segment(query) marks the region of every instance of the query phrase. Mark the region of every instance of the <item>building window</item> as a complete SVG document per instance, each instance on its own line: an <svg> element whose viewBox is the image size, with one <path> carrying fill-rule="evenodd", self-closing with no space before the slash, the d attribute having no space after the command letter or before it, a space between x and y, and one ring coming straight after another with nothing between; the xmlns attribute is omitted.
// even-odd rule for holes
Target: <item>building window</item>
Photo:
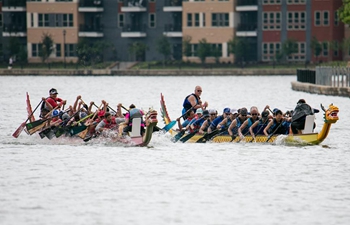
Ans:
<svg viewBox="0 0 350 225"><path fill-rule="evenodd" d="M322 50L322 52L323 56L327 57L328 55L328 43L327 42L323 42L322 45L323 52Z"/></svg>
<svg viewBox="0 0 350 225"><path fill-rule="evenodd" d="M34 14L32 13L30 13L30 26L33 27L34 27Z"/></svg>
<svg viewBox="0 0 350 225"><path fill-rule="evenodd" d="M56 44L56 57L61 57L62 55L61 44Z"/></svg>
<svg viewBox="0 0 350 225"><path fill-rule="evenodd" d="M263 13L263 29L266 30L277 30L281 29L281 13L279 12L267 12Z"/></svg>
<svg viewBox="0 0 350 225"><path fill-rule="evenodd" d="M339 15L338 11L335 11L334 14L334 25L337 26L339 25Z"/></svg>
<svg viewBox="0 0 350 225"><path fill-rule="evenodd" d="M203 18L203 27L207 26L206 25L206 19L205 15L207 14L203 13L202 12Z"/></svg>
<svg viewBox="0 0 350 225"><path fill-rule="evenodd" d="M40 56L41 48L41 44L32 44L32 57L38 57Z"/></svg>
<svg viewBox="0 0 350 225"><path fill-rule="evenodd" d="M212 48L211 54L212 52L211 56L215 57L219 56L217 57L222 57L223 53L222 52L222 44L211 44L211 50Z"/></svg>
<svg viewBox="0 0 350 225"><path fill-rule="evenodd" d="M155 20L156 15L154 13L150 13L149 16L149 27L151 28L155 28L156 26L156 18Z"/></svg>
<svg viewBox="0 0 350 225"><path fill-rule="evenodd" d="M41 27L49 27L49 14L38 14L38 26Z"/></svg>
<svg viewBox="0 0 350 225"><path fill-rule="evenodd" d="M263 0L263 4L281 4L281 0Z"/></svg>
<svg viewBox="0 0 350 225"><path fill-rule="evenodd" d="M64 53L66 57L74 57L75 55L75 44L65 44L65 49Z"/></svg>
<svg viewBox="0 0 350 225"><path fill-rule="evenodd" d="M123 28L124 26L125 20L125 16L122 12L121 14L118 14L118 26L119 28Z"/></svg>
<svg viewBox="0 0 350 225"><path fill-rule="evenodd" d="M63 14L63 27L73 27L73 14Z"/></svg>
<svg viewBox="0 0 350 225"><path fill-rule="evenodd" d="M187 13L187 27L192 27L192 14L191 13Z"/></svg>
<svg viewBox="0 0 350 225"><path fill-rule="evenodd" d="M306 19L305 12L288 12L287 17L288 15L288 21L287 19L288 26L287 24L288 30L304 30L306 26L306 22L305 17Z"/></svg>
<svg viewBox="0 0 350 225"><path fill-rule="evenodd" d="M0 27L4 26L3 25L2 13L0 13Z"/></svg>
<svg viewBox="0 0 350 225"><path fill-rule="evenodd" d="M192 44L190 45L191 51L191 55L189 56L196 57L198 56L197 49L198 51L198 44Z"/></svg>
<svg viewBox="0 0 350 225"><path fill-rule="evenodd" d="M321 24L321 13L319 11L315 11L315 26L320 26Z"/></svg>
<svg viewBox="0 0 350 225"><path fill-rule="evenodd" d="M287 4L305 4L305 0L287 0Z"/></svg>
<svg viewBox="0 0 350 225"><path fill-rule="evenodd" d="M329 11L324 11L323 14L323 22L324 26L328 26L329 24Z"/></svg>
<svg viewBox="0 0 350 225"><path fill-rule="evenodd" d="M194 13L194 25L195 27L199 27L200 25L200 18L199 13Z"/></svg>
<svg viewBox="0 0 350 225"><path fill-rule="evenodd" d="M227 13L213 13L212 16L212 27L228 27L229 25L229 14Z"/></svg>
<svg viewBox="0 0 350 225"><path fill-rule="evenodd" d="M338 56L339 52L339 45L338 41L334 41L333 44L333 54L334 56Z"/></svg>
<svg viewBox="0 0 350 225"><path fill-rule="evenodd" d="M289 61L305 61L306 57L306 44L303 42L299 42L297 43L298 51L298 52L291 54L288 58Z"/></svg>
<svg viewBox="0 0 350 225"><path fill-rule="evenodd" d="M262 56L262 61L275 61L277 54L279 54L281 50L281 44L279 43L263 43L262 48L263 53Z"/></svg>

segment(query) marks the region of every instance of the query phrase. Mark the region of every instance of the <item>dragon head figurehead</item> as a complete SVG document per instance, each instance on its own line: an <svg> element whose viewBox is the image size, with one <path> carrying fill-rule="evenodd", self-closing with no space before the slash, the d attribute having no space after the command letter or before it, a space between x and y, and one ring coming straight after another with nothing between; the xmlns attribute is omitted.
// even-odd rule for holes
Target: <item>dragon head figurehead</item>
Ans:
<svg viewBox="0 0 350 225"><path fill-rule="evenodd" d="M157 111L153 109L150 108L148 112L147 111L145 118L146 116L145 123L146 121L146 126L147 126L152 123L156 123L155 124L158 122L157 117Z"/></svg>
<svg viewBox="0 0 350 225"><path fill-rule="evenodd" d="M337 106L335 106L332 104L330 104L328 109L325 109L321 103L321 107L324 112L325 112L324 115L324 122L327 123L336 123L339 119L338 114L339 110Z"/></svg>

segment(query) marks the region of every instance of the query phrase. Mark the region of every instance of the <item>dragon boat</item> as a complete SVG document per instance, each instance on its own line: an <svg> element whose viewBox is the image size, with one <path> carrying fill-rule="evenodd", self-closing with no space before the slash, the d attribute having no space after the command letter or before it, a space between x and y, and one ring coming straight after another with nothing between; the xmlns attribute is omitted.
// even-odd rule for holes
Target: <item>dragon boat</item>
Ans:
<svg viewBox="0 0 350 225"><path fill-rule="evenodd" d="M181 137L180 141L185 140L181 142L196 143L204 143L208 141L216 143L231 142L235 143L240 142L248 143L252 142L267 143L274 143L278 140L283 140L283 143L289 144L312 145L317 145L324 141L327 137L329 133L332 124L336 123L339 120L338 115L339 111L338 107L332 104L331 103L326 110L321 103L321 107L324 113L323 115L324 123L320 132L313 132L314 115L313 115L306 119L306 124L308 119L310 125L308 130L304 130L302 134L292 135L294 134L286 135L274 135L270 136L258 135L254 139L251 135L246 135L243 140L238 136L233 138L228 135L222 135L218 132L213 131L212 134L186 134ZM160 102L161 106L161 115L164 122L167 125L173 122L170 118L166 107L163 95L161 93L161 98ZM168 130L174 138L180 132L173 129Z"/></svg>
<svg viewBox="0 0 350 225"><path fill-rule="evenodd" d="M147 146L150 142L154 131L158 122L157 117L157 111L153 109L149 109L145 116L145 132L143 136L140 135L141 118L136 118L132 121L134 125L129 135L124 136L120 135L122 133L115 130L111 130L96 138L100 142L102 141L114 143L120 143L129 146L141 146L139 147ZM29 135L33 135L34 133L38 133L41 138L46 138L51 139L55 137L58 138L65 138L67 141L67 137L72 138L80 138L86 140L81 136L78 135L85 130L87 131L86 125L77 132L72 132L73 130L68 127L49 127L45 126L47 120L35 120L34 113L40 104L33 111L31 105L28 93L27 92L26 100L28 117L26 121L21 124L12 136L18 138L23 130ZM122 130L122 126L121 128L118 130Z"/></svg>

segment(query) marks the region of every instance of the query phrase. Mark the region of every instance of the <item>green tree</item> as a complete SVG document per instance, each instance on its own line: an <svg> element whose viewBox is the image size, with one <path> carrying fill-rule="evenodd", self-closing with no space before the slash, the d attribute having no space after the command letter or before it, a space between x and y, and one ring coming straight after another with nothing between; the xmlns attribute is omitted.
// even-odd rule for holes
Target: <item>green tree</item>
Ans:
<svg viewBox="0 0 350 225"><path fill-rule="evenodd" d="M297 42L293 39L288 38L288 39L285 40L282 44L282 51L285 56L287 61L289 57L293 54L298 52L298 46Z"/></svg>
<svg viewBox="0 0 350 225"><path fill-rule="evenodd" d="M350 24L350 0L343 0L343 4L338 10L339 17L342 22L346 24Z"/></svg>
<svg viewBox="0 0 350 225"><path fill-rule="evenodd" d="M191 36L186 35L186 37L185 35L182 42L183 50L183 55L187 57L191 56L191 38L192 40Z"/></svg>
<svg viewBox="0 0 350 225"><path fill-rule="evenodd" d="M220 49L216 46L213 45L211 51L212 55L215 59L215 63L218 64L220 61L221 53Z"/></svg>
<svg viewBox="0 0 350 225"><path fill-rule="evenodd" d="M199 40L198 48L197 53L198 51L198 56L200 59L202 64L204 64L206 59L206 57L210 56L211 54L211 46L207 41L205 38L201 38L203 39Z"/></svg>
<svg viewBox="0 0 350 225"><path fill-rule="evenodd" d="M145 44L141 42L133 42L129 47L129 52L133 55L135 56L136 61L144 61L145 51L148 50L148 46Z"/></svg>
<svg viewBox="0 0 350 225"><path fill-rule="evenodd" d="M310 46L312 50L314 55L316 58L316 62L318 62L318 58L320 55L322 51L322 44L318 41L316 37L313 37L311 41Z"/></svg>
<svg viewBox="0 0 350 225"><path fill-rule="evenodd" d="M228 41L228 45L229 53L231 53L234 55L235 61L236 63L240 62L243 67L244 61L244 59L247 58L248 53L249 55L250 47L246 39L238 38L240 37L236 37L234 38L233 38Z"/></svg>
<svg viewBox="0 0 350 225"><path fill-rule="evenodd" d="M21 46L21 47L18 54L17 60L19 63L21 67L22 69L23 67L23 66L26 62L27 64L27 59L28 59L26 46Z"/></svg>
<svg viewBox="0 0 350 225"><path fill-rule="evenodd" d="M53 51L54 46L54 42L51 34L47 33L43 33L41 41L41 50L40 55L42 59L42 63L43 62L45 63L46 61L50 56Z"/></svg>
<svg viewBox="0 0 350 225"><path fill-rule="evenodd" d="M156 48L158 52L162 54L164 58L163 59L163 66L165 66L165 62L171 53L171 45L167 37L165 36L163 36L157 40L156 44Z"/></svg>
<svg viewBox="0 0 350 225"><path fill-rule="evenodd" d="M11 56L15 56L16 55L20 52L21 45L18 37L11 37L9 41L9 44L7 48L10 53Z"/></svg>
<svg viewBox="0 0 350 225"><path fill-rule="evenodd" d="M79 61L79 62L84 63L82 64L86 66L90 65L94 66L96 63L103 62L103 54L106 49L110 47L111 47L111 43L103 41L99 41L95 42L92 43L87 40L89 39L82 39L78 42L76 51ZM113 47L112 50L113 52Z"/></svg>

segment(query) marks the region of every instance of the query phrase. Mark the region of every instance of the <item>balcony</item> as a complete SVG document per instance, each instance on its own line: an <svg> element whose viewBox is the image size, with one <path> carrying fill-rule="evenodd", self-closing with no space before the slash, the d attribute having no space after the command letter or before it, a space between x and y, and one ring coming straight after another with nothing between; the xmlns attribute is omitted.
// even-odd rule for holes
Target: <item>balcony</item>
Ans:
<svg viewBox="0 0 350 225"><path fill-rule="evenodd" d="M81 12L102 12L104 11L103 2L102 0L80 0L79 2L79 6L78 11Z"/></svg>
<svg viewBox="0 0 350 225"><path fill-rule="evenodd" d="M26 37L27 35L27 27L24 25L16 25L10 24L12 25L6 24L4 24L3 27L3 33L2 31L3 37Z"/></svg>
<svg viewBox="0 0 350 225"><path fill-rule="evenodd" d="M145 37L147 36L146 31L146 26L145 24L141 25L132 25L128 24L130 25L125 25L122 30L121 37L136 38L141 37Z"/></svg>
<svg viewBox="0 0 350 225"><path fill-rule="evenodd" d="M164 12L182 12L182 0L165 0L164 6L163 9Z"/></svg>
<svg viewBox="0 0 350 225"><path fill-rule="evenodd" d="M79 28L79 32L78 36L81 37L94 37L99 38L104 36L103 29L103 25L94 26L86 25L80 25Z"/></svg>
<svg viewBox="0 0 350 225"><path fill-rule="evenodd" d="M181 25L166 24L164 28L164 30L163 35L169 37L182 37L182 25L180 24Z"/></svg>
<svg viewBox="0 0 350 225"><path fill-rule="evenodd" d="M146 12L147 10L146 5L147 7L146 0L124 0L123 2L123 6L121 7L121 11L124 12Z"/></svg>
<svg viewBox="0 0 350 225"><path fill-rule="evenodd" d="M2 3L2 11L5 12L25 12L26 10L26 0L3 0Z"/></svg>
<svg viewBox="0 0 350 225"><path fill-rule="evenodd" d="M258 11L258 1L256 0L238 0L237 3L236 7L236 11Z"/></svg>

